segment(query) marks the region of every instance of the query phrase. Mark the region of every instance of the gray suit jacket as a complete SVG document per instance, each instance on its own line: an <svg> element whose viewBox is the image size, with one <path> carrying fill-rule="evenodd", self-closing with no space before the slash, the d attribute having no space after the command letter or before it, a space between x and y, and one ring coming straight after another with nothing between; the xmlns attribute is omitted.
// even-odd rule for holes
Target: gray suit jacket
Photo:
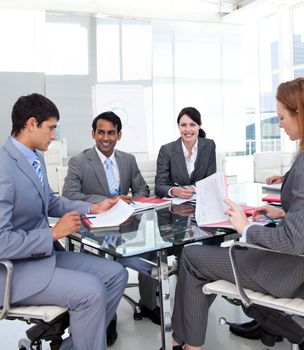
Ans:
<svg viewBox="0 0 304 350"><path fill-rule="evenodd" d="M304 254L304 153L300 152L297 157L284 182L282 187L281 198L282 206L286 214L280 225L274 228L255 225L250 226L247 232L247 243L258 244L271 249L293 254L295 256L285 255L279 255L275 253L266 253L262 251L251 250L245 254L241 261L242 268L256 281L263 287L276 296L292 296L301 292L304 298L304 259L296 255ZM284 279L285 283L278 283L281 275ZM276 272L280 270L280 277Z"/></svg>
<svg viewBox="0 0 304 350"><path fill-rule="evenodd" d="M104 168L96 151L95 147L85 150L79 154L73 157L69 161L69 166L68 173L63 186L63 196L72 199L84 200L93 203L99 202L107 197L111 197ZM115 157L119 169L120 179L120 193L126 196L131 188L133 198L134 197L141 197L149 196L149 188L142 176L138 168L135 157L131 154L121 151L115 150Z"/></svg>
<svg viewBox="0 0 304 350"><path fill-rule="evenodd" d="M51 232L49 228L48 216L59 217L71 210L77 210L81 213L86 213L89 207L88 203L77 201L71 201L65 198L55 196L48 183L44 162L40 155L44 178L43 187L31 165L9 139L0 149L0 259L11 259L14 266L13 281L12 302L16 302L32 295L44 289L50 281L55 267L55 257ZM0 306L2 302L6 275L4 271L0 269Z"/></svg>
<svg viewBox="0 0 304 350"><path fill-rule="evenodd" d="M188 173L182 147L182 140L180 138L175 141L162 146L160 149L157 161L157 173L155 179L155 194L160 197L167 197L169 189L173 187L175 183L182 185L195 185L196 182L216 172L215 144L213 140L199 137L198 140L198 151L194 169L189 179Z"/></svg>

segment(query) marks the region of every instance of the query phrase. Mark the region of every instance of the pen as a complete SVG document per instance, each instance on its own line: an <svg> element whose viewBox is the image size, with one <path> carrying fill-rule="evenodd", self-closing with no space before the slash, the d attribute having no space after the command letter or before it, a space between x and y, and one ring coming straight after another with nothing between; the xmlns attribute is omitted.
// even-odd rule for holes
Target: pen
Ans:
<svg viewBox="0 0 304 350"><path fill-rule="evenodd" d="M96 218L96 216L85 216L80 218L82 220L84 220L94 218Z"/></svg>
<svg viewBox="0 0 304 350"><path fill-rule="evenodd" d="M276 224L275 220L268 215L267 215L265 211L262 210L258 212L263 215L266 219L270 220L272 223Z"/></svg>
<svg viewBox="0 0 304 350"><path fill-rule="evenodd" d="M189 187L181 185L175 182L174 185L181 188L185 189L189 189L187 188ZM193 194L197 193L193 191L192 194Z"/></svg>

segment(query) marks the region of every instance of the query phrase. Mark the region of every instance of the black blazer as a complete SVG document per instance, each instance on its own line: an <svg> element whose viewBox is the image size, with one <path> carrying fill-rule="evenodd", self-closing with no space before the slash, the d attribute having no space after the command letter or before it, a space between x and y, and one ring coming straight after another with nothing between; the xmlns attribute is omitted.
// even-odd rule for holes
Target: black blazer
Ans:
<svg viewBox="0 0 304 350"><path fill-rule="evenodd" d="M169 189L176 185L173 183L177 183L180 185L195 185L196 182L216 172L216 167L215 144L213 140L199 137L198 140L198 151L194 169L190 177L189 177L182 147L182 139L180 138L175 141L162 146L160 149L157 161L157 173L155 179L155 194L160 197L167 197Z"/></svg>

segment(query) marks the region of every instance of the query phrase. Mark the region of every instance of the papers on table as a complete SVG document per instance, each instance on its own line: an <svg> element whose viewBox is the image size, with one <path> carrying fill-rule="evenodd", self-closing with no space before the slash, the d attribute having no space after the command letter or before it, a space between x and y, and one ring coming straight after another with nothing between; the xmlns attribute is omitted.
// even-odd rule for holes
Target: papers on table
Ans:
<svg viewBox="0 0 304 350"><path fill-rule="evenodd" d="M197 195L195 216L198 226L202 226L211 225L217 227L232 227L228 220L228 216L224 214L227 209L227 205L224 203L224 199L227 198L227 187L224 174L223 172L218 172L196 183L196 195Z"/></svg>
<svg viewBox="0 0 304 350"><path fill-rule="evenodd" d="M171 206L171 199L163 199L156 197L136 197L138 198L133 198L133 202L135 202L135 204L140 203L145 203L156 208L160 208L164 207ZM144 206L143 207L144 209ZM148 206L147 207L148 209Z"/></svg>
<svg viewBox="0 0 304 350"><path fill-rule="evenodd" d="M101 228L118 226L129 218L130 215L134 212L134 208L133 208L122 200L119 200L112 208L105 212L100 214L89 214L82 216L82 220L85 225L90 228Z"/></svg>
<svg viewBox="0 0 304 350"><path fill-rule="evenodd" d="M194 202L195 204L197 196L195 193L191 198L187 199L185 199L177 197L167 197L163 199L170 200L171 202L171 204L177 205L187 202Z"/></svg>
<svg viewBox="0 0 304 350"><path fill-rule="evenodd" d="M141 202L133 201L130 205L134 210L134 212L138 212L146 210L152 209L156 208L154 207L156 206L150 203Z"/></svg>
<svg viewBox="0 0 304 350"><path fill-rule="evenodd" d="M279 184L269 184L271 185L266 184L262 184L262 188L268 190L276 192L280 192L281 191L282 183L277 183Z"/></svg>

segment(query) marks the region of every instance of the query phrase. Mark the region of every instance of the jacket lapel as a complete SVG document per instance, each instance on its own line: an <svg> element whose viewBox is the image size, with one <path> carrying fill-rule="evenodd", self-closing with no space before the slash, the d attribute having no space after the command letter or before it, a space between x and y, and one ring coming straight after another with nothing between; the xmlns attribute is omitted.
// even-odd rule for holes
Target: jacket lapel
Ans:
<svg viewBox="0 0 304 350"><path fill-rule="evenodd" d="M126 180L130 177L126 175L129 173L129 164L124 156L117 150L115 150L115 157L117 164L119 172L120 184L120 190L121 194L128 194L129 190L129 182L128 184ZM120 175L123 174L123 176Z"/></svg>
<svg viewBox="0 0 304 350"><path fill-rule="evenodd" d="M12 158L16 160L16 164L19 169L31 180L38 191L43 201L45 210L46 218L47 216L47 198L45 190L45 186L47 186L47 181L46 170L44 164L45 163L41 160L41 156L39 155L41 162L43 170L44 180L45 178L44 184L44 188L42 185L33 168L26 159L12 143L12 142L8 140L5 145L6 148Z"/></svg>
<svg viewBox="0 0 304 350"><path fill-rule="evenodd" d="M95 147L94 147L89 151L87 156L88 162L95 173L102 189L102 192L106 194L107 198L111 196L106 176L103 165L95 149Z"/></svg>
<svg viewBox="0 0 304 350"><path fill-rule="evenodd" d="M191 174L190 179L191 183L196 182L195 180L200 172L201 168L205 166L206 162L206 144L204 139L199 137L198 140L198 144L197 157L195 163L193 172Z"/></svg>

